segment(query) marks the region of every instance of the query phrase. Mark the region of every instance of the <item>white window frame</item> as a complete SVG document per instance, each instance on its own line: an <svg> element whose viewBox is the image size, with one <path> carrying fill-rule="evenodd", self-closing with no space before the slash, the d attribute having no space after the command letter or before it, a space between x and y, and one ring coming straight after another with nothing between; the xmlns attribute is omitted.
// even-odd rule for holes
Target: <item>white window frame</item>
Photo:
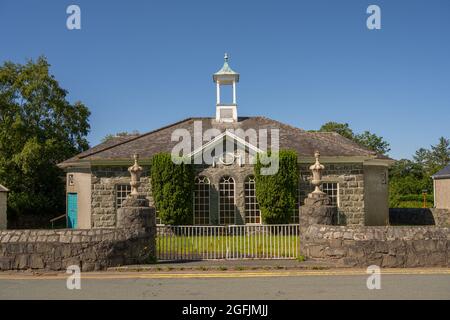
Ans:
<svg viewBox="0 0 450 320"><path fill-rule="evenodd" d="M115 204L116 210L122 207L122 203L131 192L131 185L128 183L125 183L121 184L116 184L115 187ZM119 198L119 192L122 194L124 192L126 193L125 197L121 196ZM118 202L119 199L123 199L120 201L120 205ZM122 190L122 189L124 186L126 190ZM121 188L121 190L118 189ZM129 192L128 190L129 189Z"/></svg>
<svg viewBox="0 0 450 320"><path fill-rule="evenodd" d="M233 205L234 211L233 209L234 216L234 220L233 224L236 224L236 184L235 180L232 176L228 175L223 175L219 180L219 186L218 199L219 197L218 204L218 221L219 225L228 225L224 223L221 223L221 188L222 180L226 178L230 179L234 182L232 183L233 187Z"/></svg>
<svg viewBox="0 0 450 320"><path fill-rule="evenodd" d="M330 190L330 189L329 188L325 188L326 189L324 191L324 188L325 184L336 184L336 189L331 189L336 191L335 197L336 201L336 207L340 208L340 183L337 181L324 181L322 184L322 191L326 193L330 198L330 199L332 198L328 193L326 190Z"/></svg>
<svg viewBox="0 0 450 320"><path fill-rule="evenodd" d="M193 213L194 215L193 220L193 224L196 225L204 225L206 224L196 224L196 211L195 194L197 190L198 180L202 179L203 181L207 180L207 184L206 182L201 183L202 185L207 186L208 194L208 203L207 201L208 207L208 218L207 216L208 222L209 223L205 225L209 225L211 224L211 215L210 217L211 209L211 185L210 180L208 177L204 176L197 176L199 177L195 177L195 183L194 181L195 186L193 204ZM203 197L204 200L207 197Z"/></svg>
<svg viewBox="0 0 450 320"><path fill-rule="evenodd" d="M256 183L254 175L250 175L245 178L244 183L244 215L245 213L244 221L246 225L261 225L262 223L261 211L259 208L259 204L256 197ZM259 215L259 223L257 222L247 222L247 212L246 208L247 204L257 207L257 209L252 208L250 209L252 213L257 211L258 215L250 215L251 219L256 219ZM247 184L253 184L254 188L253 188L255 196L247 196L246 194L248 189L247 188ZM251 201L253 202L247 203L247 202L248 199L255 199Z"/></svg>

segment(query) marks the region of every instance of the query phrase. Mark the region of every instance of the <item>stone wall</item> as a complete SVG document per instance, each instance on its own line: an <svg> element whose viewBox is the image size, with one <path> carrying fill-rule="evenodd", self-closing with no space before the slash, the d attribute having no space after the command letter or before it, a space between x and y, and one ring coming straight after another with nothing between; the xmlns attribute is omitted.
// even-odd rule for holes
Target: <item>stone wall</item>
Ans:
<svg viewBox="0 0 450 320"><path fill-rule="evenodd" d="M389 211L389 221L391 225L427 225L446 226L450 226L450 209L423 208L391 208Z"/></svg>
<svg viewBox="0 0 450 320"><path fill-rule="evenodd" d="M377 265L381 267L450 267L450 233L448 228L426 226L420 227L394 227L390 226L384 227L344 226L311 225L302 228L300 241L301 253L311 259L333 261L344 265L364 267L371 265Z"/></svg>
<svg viewBox="0 0 450 320"><path fill-rule="evenodd" d="M143 196L130 196L125 201L123 206L118 213L118 227L113 229L64 230L8 230L0 231L0 270L21 269L65 270L69 265L78 265L82 271L102 270L108 267L129 264L147 263L156 257L156 240L155 209L148 206L148 200Z"/></svg>
<svg viewBox="0 0 450 320"><path fill-rule="evenodd" d="M325 167L322 178L324 182L337 182L339 185L339 202L337 222L341 225L364 225L364 173L362 164L341 164L323 163ZM301 183L300 188L300 194L305 195L311 191L311 187L308 182L311 176L310 165L302 164L300 167L300 176L302 181L307 183Z"/></svg>
<svg viewBox="0 0 450 320"><path fill-rule="evenodd" d="M338 222L342 225L364 225L364 177L362 164L326 164L323 178L325 182L337 182L339 186L339 195ZM129 183L130 179L127 167L117 166L106 167L97 166L92 168L91 188L92 192L92 227L97 228L112 228L116 226L117 215L116 200L116 185ZM248 164L241 166L234 164L228 166L217 163L216 167L206 166L197 166L195 170L196 175L207 176L211 183L210 196L210 222L216 225L219 221L219 199L218 194L220 178L224 176L232 176L235 182L236 223L241 224L245 222L244 182L246 177L254 174L253 166ZM302 206L305 195L311 191L309 163L299 165L301 182L299 186L299 197ZM141 176L141 185L139 189L140 193L145 194L151 206L155 205L152 197L148 166L146 166Z"/></svg>
<svg viewBox="0 0 450 320"><path fill-rule="evenodd" d="M129 184L130 180L130 175L125 166L115 166L107 167L100 166L96 167L92 167L91 191L92 193L91 199L92 203L92 224L93 228L112 228L116 226L117 218L116 195L116 185L121 184ZM149 167L143 167L144 171L143 171L140 179L141 185L139 188L139 192L145 195L149 201L151 207L154 205L150 190Z"/></svg>
<svg viewBox="0 0 450 320"><path fill-rule="evenodd" d="M102 270L108 267L129 264L145 263L149 257L155 256L155 249L151 242L152 233L143 232L130 233L125 229L106 229L72 230L61 229L63 230L8 230L0 231L0 270L21 269L65 270L70 265L77 265L84 271Z"/></svg>

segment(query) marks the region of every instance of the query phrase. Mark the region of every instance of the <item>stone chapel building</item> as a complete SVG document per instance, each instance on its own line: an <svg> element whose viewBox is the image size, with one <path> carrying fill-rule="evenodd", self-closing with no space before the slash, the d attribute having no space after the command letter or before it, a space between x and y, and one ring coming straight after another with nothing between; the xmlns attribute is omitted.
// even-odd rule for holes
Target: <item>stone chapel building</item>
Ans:
<svg viewBox="0 0 450 320"><path fill-rule="evenodd" d="M67 173L67 206L68 228L106 228L115 227L117 210L131 190L127 168L131 165L133 153L139 154L139 163L144 169L141 179L141 191L153 205L149 167L152 156L160 152L170 152L178 142L171 139L175 129L186 129L194 139L196 126L200 125L203 131L213 129L221 133L209 141L197 146L192 142L193 149L192 157L219 143L229 142L245 151L260 151L260 140L255 143L237 137L231 129L253 130L268 129L279 129L279 149L289 149L297 151L300 180L298 188L298 206L302 205L304 199L311 190L309 166L314 163L314 153L317 149L321 155L321 163L325 165L322 190L329 195L332 205L337 206L339 214L337 223L349 225L386 225L388 221L388 167L394 161L385 156L377 154L336 133L310 132L261 116L238 116L236 88L240 75L231 69L226 55L223 67L213 75L217 93L215 117L192 117L140 135L113 138L59 164ZM256 196L253 164L242 160L238 153L228 151L223 154L213 154L213 164L195 164L194 224L204 225L215 224L257 224L261 222ZM231 102L222 102L221 86L232 86ZM298 223L298 208L292 212L292 223Z"/></svg>

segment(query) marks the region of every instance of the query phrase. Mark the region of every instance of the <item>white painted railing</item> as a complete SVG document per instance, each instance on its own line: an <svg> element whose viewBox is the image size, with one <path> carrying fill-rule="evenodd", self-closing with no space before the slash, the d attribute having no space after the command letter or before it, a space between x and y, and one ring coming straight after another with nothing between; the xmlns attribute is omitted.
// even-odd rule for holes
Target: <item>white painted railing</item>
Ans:
<svg viewBox="0 0 450 320"><path fill-rule="evenodd" d="M218 226L177 226L157 225L157 258L160 260L200 260L223 259L294 259L298 257L299 225L295 224L288 224L284 225L240 225Z"/></svg>

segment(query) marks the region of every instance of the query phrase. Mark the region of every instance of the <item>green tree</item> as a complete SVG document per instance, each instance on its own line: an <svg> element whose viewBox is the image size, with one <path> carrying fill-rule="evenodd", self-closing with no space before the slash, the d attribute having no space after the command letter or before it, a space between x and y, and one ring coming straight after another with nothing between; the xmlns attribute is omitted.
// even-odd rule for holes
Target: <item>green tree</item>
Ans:
<svg viewBox="0 0 450 320"><path fill-rule="evenodd" d="M450 140L440 136L439 141L436 145L431 145L430 149L421 148L417 150L413 158L418 163L422 166L427 175L432 175L443 168L450 162Z"/></svg>
<svg viewBox="0 0 450 320"><path fill-rule="evenodd" d="M390 180L389 184L390 200L390 207L421 206L421 200L415 201L411 201L412 198L420 199L421 195L425 189L430 195L433 190L433 185L431 176L449 163L450 159L450 152L449 148L450 142L447 138L441 137L436 145L432 145L430 149L422 148L417 150L412 160L403 159L396 162L390 169Z"/></svg>
<svg viewBox="0 0 450 320"><path fill-rule="evenodd" d="M389 143L379 136L368 131L364 131L363 133L359 134L355 134L352 130L347 123L327 122L319 128L319 132L335 132L346 138L347 138L368 149L376 152L380 154L387 154L390 150Z"/></svg>
<svg viewBox="0 0 450 320"><path fill-rule="evenodd" d="M256 190L256 194L263 222L270 224L278 224L289 223L292 213L296 206L297 202L297 193L299 174L297 159L297 152L289 150L282 150L277 154L272 154L272 158L278 156L279 162L279 168L276 174L270 175L261 175L261 168L265 167L261 158L268 156L264 154L258 155L257 162L255 166Z"/></svg>
<svg viewBox="0 0 450 320"><path fill-rule="evenodd" d="M352 129L350 128L348 123L326 122L328 123L323 124L319 130L319 132L335 132L346 138L353 140L354 138L354 133Z"/></svg>
<svg viewBox="0 0 450 320"><path fill-rule="evenodd" d="M180 225L193 224L193 203L194 175L193 166L185 163L177 164L173 163L170 153L160 153L153 156L150 169L152 194L162 223L172 225Z"/></svg>
<svg viewBox="0 0 450 320"><path fill-rule="evenodd" d="M8 203L8 218L13 218L20 214L44 214L49 215L64 212L65 200L63 173L56 164L88 148L86 137L90 128L88 121L90 113L87 107L80 102L71 103L66 99L67 91L61 88L55 78L49 72L50 66L45 57L40 57L35 61L31 60L24 64L18 64L11 62L5 62L0 68L0 181L11 190Z"/></svg>
<svg viewBox="0 0 450 320"><path fill-rule="evenodd" d="M383 141L383 137L379 136L368 131L364 131L362 134L358 134L354 136L353 140L359 144L360 145L364 146L370 150L377 152L379 154L387 154L390 150L389 143L384 140Z"/></svg>

